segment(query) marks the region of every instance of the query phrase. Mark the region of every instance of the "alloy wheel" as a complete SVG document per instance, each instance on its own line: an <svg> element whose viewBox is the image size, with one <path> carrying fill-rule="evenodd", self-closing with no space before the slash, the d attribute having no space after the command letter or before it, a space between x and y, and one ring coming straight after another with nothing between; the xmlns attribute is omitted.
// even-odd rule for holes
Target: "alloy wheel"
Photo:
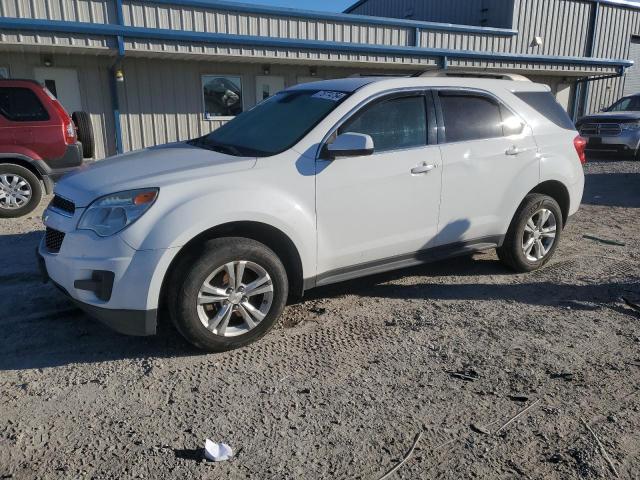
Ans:
<svg viewBox="0 0 640 480"><path fill-rule="evenodd" d="M226 337L233 337L245 334L257 327L270 311L274 296L274 288L271 278L266 270L256 263L242 260L227 263L214 271L205 280L198 293L197 306L198 315L202 324L214 334Z"/></svg>
<svg viewBox="0 0 640 480"><path fill-rule="evenodd" d="M528 220L525 226L522 244L522 249L527 260L531 262L537 262L543 259L550 251L555 243L556 237L557 222L554 213L548 209L544 208L535 212Z"/></svg>
<svg viewBox="0 0 640 480"><path fill-rule="evenodd" d="M11 210L19 209L28 204L32 196L32 189L28 181L19 175L11 173L6 174L0 174L0 208Z"/></svg>

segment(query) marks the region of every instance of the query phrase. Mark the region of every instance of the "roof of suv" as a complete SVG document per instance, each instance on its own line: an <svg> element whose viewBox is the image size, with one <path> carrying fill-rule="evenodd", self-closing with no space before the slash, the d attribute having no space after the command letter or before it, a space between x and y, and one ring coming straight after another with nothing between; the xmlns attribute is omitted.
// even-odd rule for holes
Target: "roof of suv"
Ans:
<svg viewBox="0 0 640 480"><path fill-rule="evenodd" d="M454 87L477 88L494 88L498 87L512 91L550 91L549 86L531 82L497 79L461 77L355 77L330 80L325 80L298 85L287 89L288 91L318 89L352 93L361 88L375 83L381 87L386 88L417 87Z"/></svg>
<svg viewBox="0 0 640 480"><path fill-rule="evenodd" d="M6 85L9 84L23 84L28 83L26 84L33 85L42 86L38 81L31 79L19 79L9 78L7 79L0 79L0 86Z"/></svg>

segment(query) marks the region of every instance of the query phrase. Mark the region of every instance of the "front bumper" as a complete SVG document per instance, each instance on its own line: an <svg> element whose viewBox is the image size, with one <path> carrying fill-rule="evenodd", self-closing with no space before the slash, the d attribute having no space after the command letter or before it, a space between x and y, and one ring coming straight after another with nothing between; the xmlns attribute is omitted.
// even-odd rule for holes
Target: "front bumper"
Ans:
<svg viewBox="0 0 640 480"><path fill-rule="evenodd" d="M78 300L72 297L68 291L49 277L44 257L37 251L37 256L40 269L44 282L50 281L77 306L91 317L96 319L116 332L133 336L146 336L155 335L157 327L157 310L118 310L98 307Z"/></svg>
<svg viewBox="0 0 640 480"><path fill-rule="evenodd" d="M78 209L72 218L62 215L53 209L48 209L44 215L46 227L65 234L58 252L49 250L43 237L37 252L43 274L82 309L92 316L119 332L130 335L152 335L156 333L158 300L155 276L167 250L134 250L117 235L106 238L99 237L92 232L75 230L75 225L85 209Z"/></svg>

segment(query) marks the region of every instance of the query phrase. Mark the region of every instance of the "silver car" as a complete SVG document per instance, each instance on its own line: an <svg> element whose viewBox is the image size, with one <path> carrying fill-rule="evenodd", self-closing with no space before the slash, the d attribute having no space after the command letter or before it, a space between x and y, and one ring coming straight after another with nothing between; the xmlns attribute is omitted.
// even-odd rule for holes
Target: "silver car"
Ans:
<svg viewBox="0 0 640 480"><path fill-rule="evenodd" d="M588 139L587 152L593 154L616 154L634 158L640 160L640 94L622 98L608 108L599 113L586 116L580 119L577 124L577 128L582 136Z"/></svg>

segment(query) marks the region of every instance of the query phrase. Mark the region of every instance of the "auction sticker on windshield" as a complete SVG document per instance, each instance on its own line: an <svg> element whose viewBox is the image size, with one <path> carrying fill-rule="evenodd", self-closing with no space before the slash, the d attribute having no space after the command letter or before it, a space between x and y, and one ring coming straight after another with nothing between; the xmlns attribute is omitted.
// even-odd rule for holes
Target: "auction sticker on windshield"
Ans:
<svg viewBox="0 0 640 480"><path fill-rule="evenodd" d="M346 93L333 91L320 91L310 97L312 98L323 99L332 101L336 102L342 100L346 95Z"/></svg>

